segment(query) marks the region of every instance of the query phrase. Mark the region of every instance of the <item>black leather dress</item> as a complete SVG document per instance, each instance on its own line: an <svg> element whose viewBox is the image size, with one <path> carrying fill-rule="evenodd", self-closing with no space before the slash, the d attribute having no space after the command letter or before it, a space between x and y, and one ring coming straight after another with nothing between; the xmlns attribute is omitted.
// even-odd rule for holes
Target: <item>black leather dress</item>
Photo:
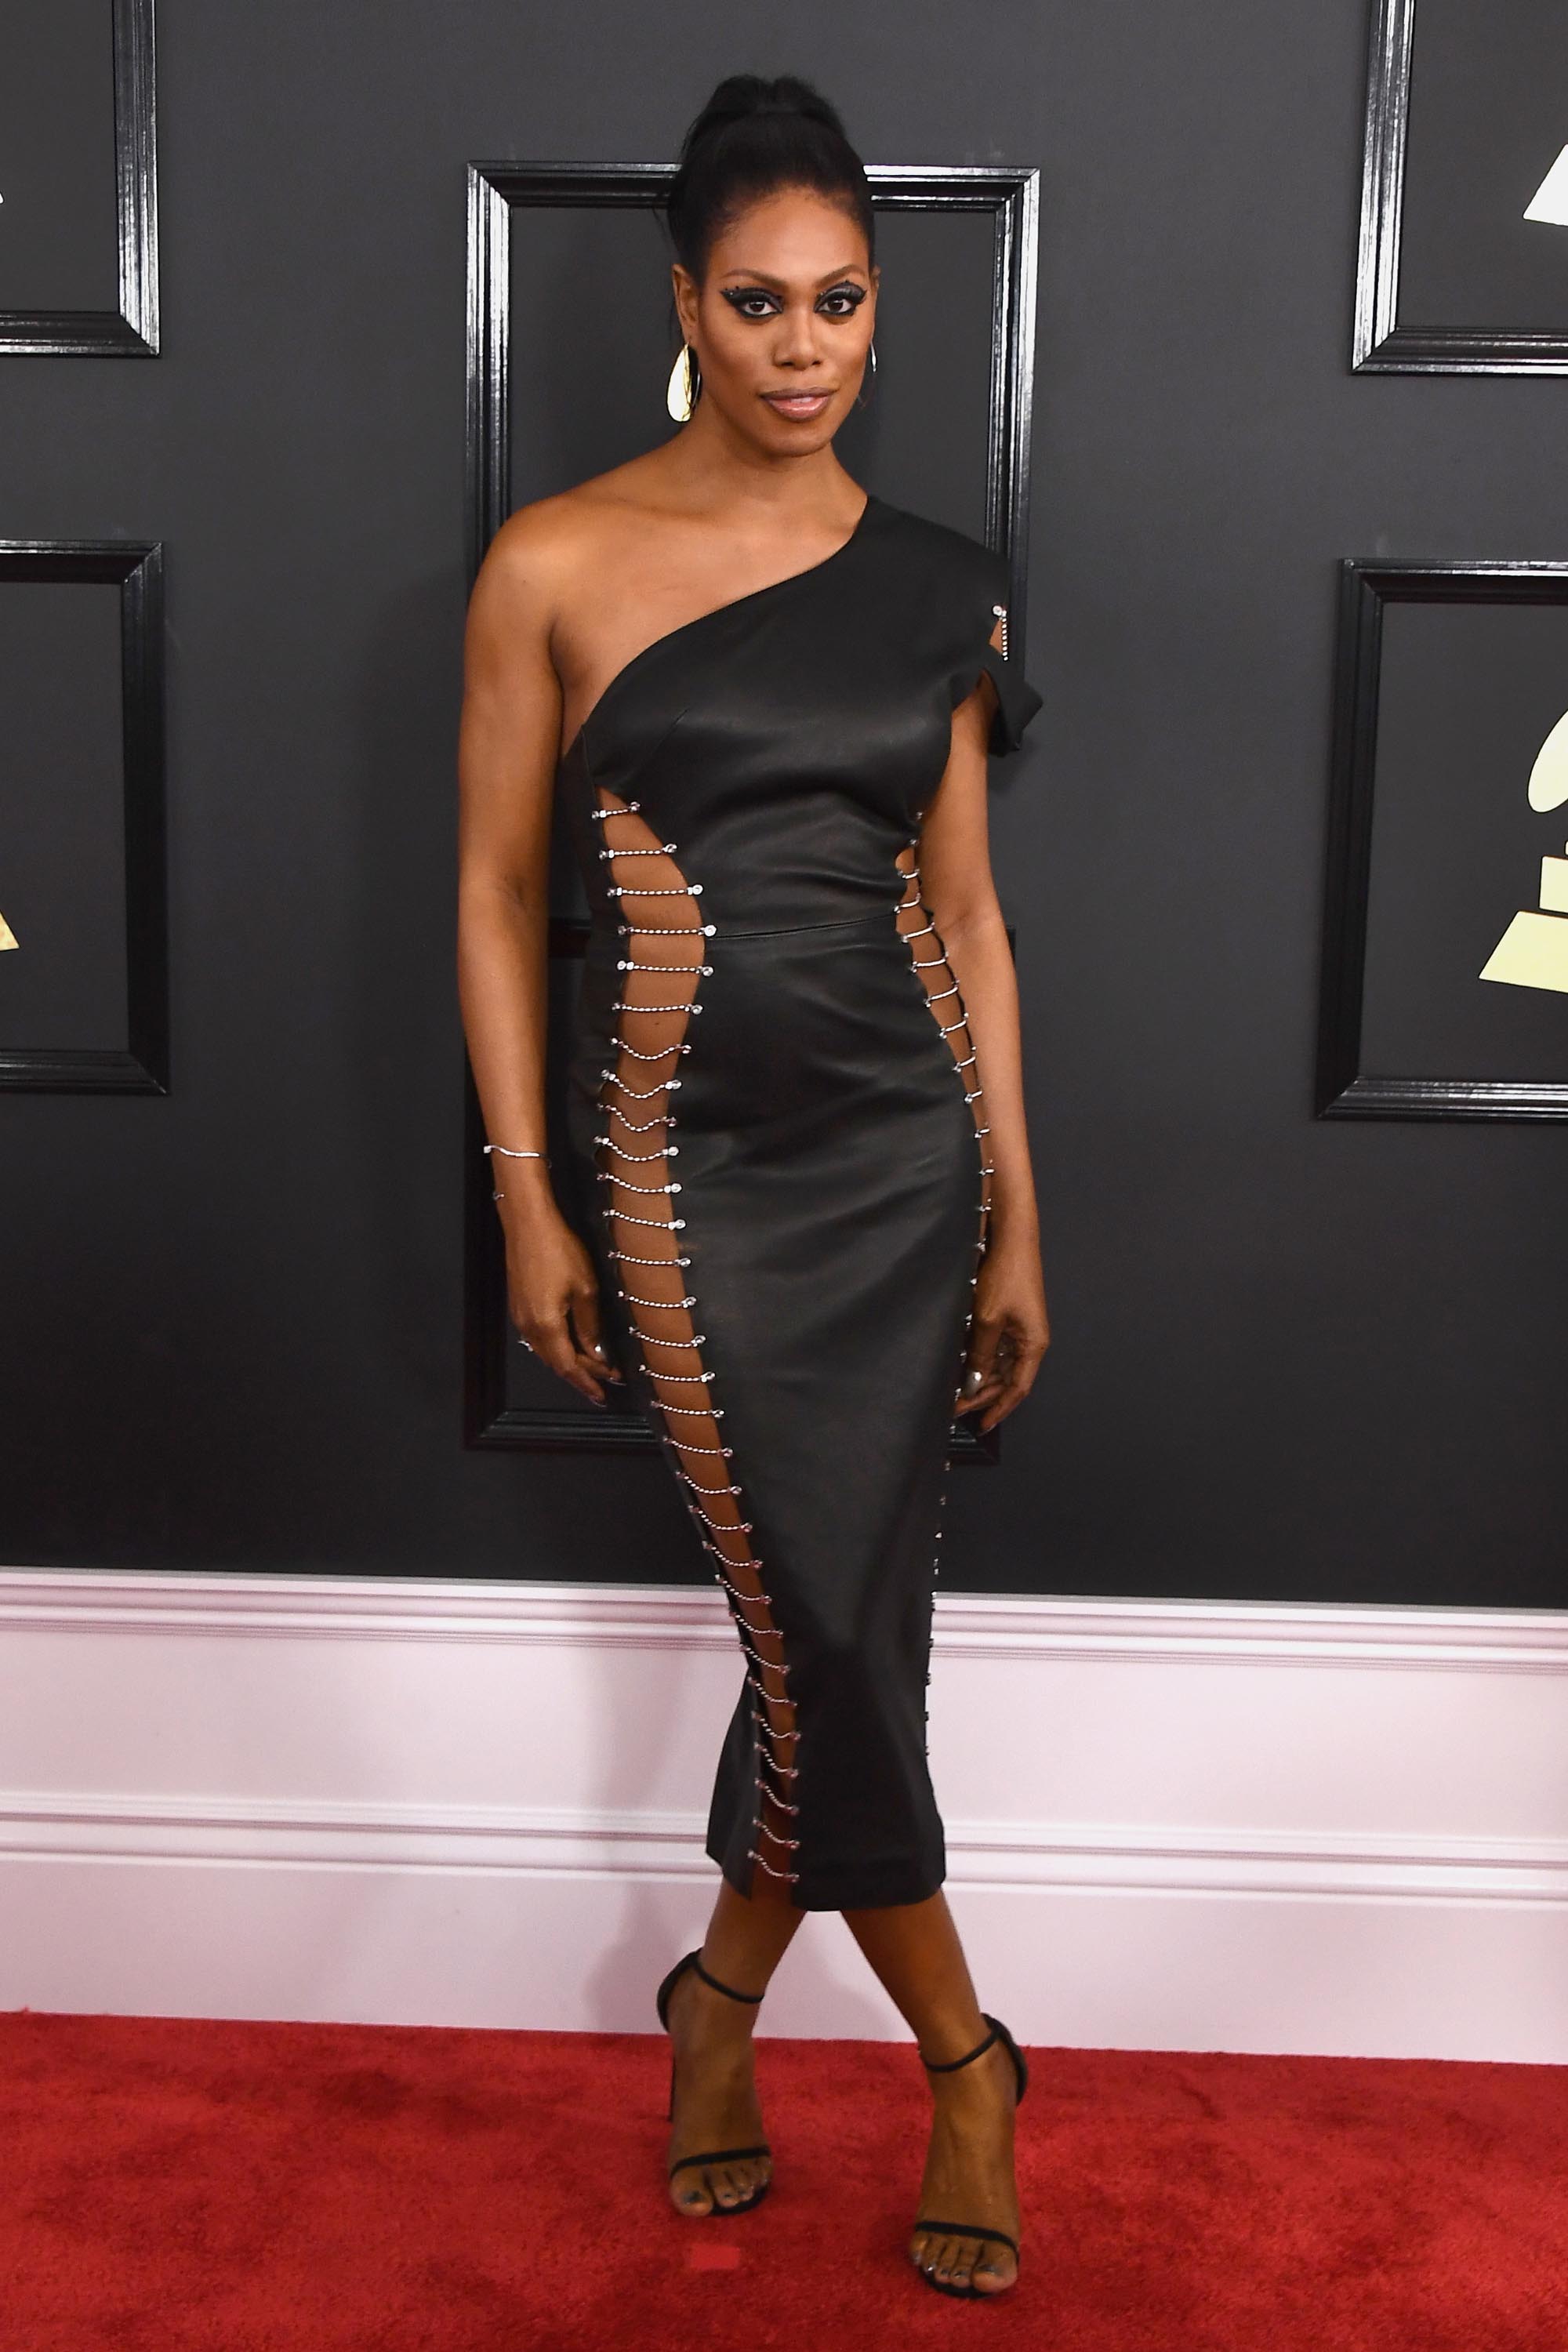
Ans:
<svg viewBox="0 0 1568 2352"><path fill-rule="evenodd" d="M927 1692L938 1521L991 1186L981 1068L915 866L919 825L948 761L952 709L988 671L998 691L991 749L1011 751L1040 698L989 642L1007 595L1005 562L974 541L870 496L851 537L827 559L668 632L616 674L565 753L558 781L594 914L569 1074L569 1124L584 1231L601 1274L607 1346L647 1406L737 1625L746 1678L719 1758L706 1849L738 1890L778 1881L802 1908L841 1909L922 1900L942 1883L945 1844L927 1762Z"/></svg>

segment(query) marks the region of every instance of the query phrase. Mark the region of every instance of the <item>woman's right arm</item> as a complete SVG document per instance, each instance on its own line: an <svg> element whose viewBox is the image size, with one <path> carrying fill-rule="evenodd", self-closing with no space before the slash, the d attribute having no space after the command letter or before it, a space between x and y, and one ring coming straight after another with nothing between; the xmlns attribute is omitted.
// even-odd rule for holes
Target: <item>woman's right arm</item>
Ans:
<svg viewBox="0 0 1568 2352"><path fill-rule="evenodd" d="M464 1029L489 1141L517 1152L544 1150L549 844L562 712L561 688L552 660L549 551L529 516L520 515L501 528L484 560L470 599L465 639L465 681L459 739L458 981ZM602 1353L597 1279L588 1251L559 1211L543 1159L507 1158L498 1150L489 1156L505 1239L510 1312L520 1333L544 1363L593 1402L604 1404L604 1381L620 1378Z"/></svg>

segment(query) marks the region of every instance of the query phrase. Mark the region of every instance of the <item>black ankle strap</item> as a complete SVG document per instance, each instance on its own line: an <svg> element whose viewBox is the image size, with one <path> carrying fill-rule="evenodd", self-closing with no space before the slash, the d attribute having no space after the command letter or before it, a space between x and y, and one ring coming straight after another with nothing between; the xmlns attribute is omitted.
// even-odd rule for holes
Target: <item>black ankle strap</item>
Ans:
<svg viewBox="0 0 1568 2352"><path fill-rule="evenodd" d="M980 2056L996 2041L998 2030L994 2024L990 2032L965 2055L951 2062L929 2062L922 2058L921 2062L928 2071L936 2072L954 2071L966 2065Z"/></svg>
<svg viewBox="0 0 1568 2352"><path fill-rule="evenodd" d="M692 1953L691 1965L695 1972L710 1987L734 2000L751 2005L758 2004L765 1998L763 1993L752 1994L737 1991L713 1976L703 1965L699 1954Z"/></svg>

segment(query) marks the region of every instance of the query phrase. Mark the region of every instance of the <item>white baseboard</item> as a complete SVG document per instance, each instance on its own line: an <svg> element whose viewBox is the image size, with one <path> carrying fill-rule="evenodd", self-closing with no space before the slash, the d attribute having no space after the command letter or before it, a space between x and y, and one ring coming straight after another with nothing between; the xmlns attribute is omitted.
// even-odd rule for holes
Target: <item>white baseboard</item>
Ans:
<svg viewBox="0 0 1568 2352"><path fill-rule="evenodd" d="M639 2031L651 2026L650 1985L698 1934L718 1878L700 1844L712 1761L739 1684L733 1633L719 1597L706 1590L16 1570L0 1573L0 2007ZM1567 1613L938 1595L931 1699L931 1759L947 1825L951 1894L986 2004L1031 2041L1095 2046L1282 2050L1568 2061ZM765 2012L774 2032L903 2036L839 1921L814 1916L796 1940Z"/></svg>

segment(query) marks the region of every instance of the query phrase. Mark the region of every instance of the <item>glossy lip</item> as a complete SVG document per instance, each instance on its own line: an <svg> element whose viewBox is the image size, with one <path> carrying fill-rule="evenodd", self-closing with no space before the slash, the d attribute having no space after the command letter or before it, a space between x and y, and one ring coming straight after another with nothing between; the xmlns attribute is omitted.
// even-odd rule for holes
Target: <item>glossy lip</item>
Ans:
<svg viewBox="0 0 1568 2352"><path fill-rule="evenodd" d="M817 415L831 401L835 394L828 391L816 391L812 393L769 394L761 396L780 414L809 417Z"/></svg>

